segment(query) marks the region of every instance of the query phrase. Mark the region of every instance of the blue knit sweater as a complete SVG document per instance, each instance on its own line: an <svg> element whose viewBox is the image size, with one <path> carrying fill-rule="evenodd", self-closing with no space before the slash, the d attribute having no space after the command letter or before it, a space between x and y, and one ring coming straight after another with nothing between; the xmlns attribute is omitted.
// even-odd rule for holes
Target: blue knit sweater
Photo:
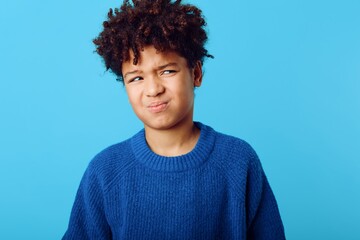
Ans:
<svg viewBox="0 0 360 240"><path fill-rule="evenodd" d="M144 129L124 142L112 146L99 153L90 163L80 184L72 211L68 228L63 239L92 239L96 240L107 239L132 239L136 240L145 239L207 239L255 239L278 240L285 239L283 227L276 201L257 156L253 149L245 142L237 138L218 133L211 128L200 123L196 123L201 131L198 142L193 150L187 154L175 157L168 157L160 156L151 151L146 143Z"/></svg>

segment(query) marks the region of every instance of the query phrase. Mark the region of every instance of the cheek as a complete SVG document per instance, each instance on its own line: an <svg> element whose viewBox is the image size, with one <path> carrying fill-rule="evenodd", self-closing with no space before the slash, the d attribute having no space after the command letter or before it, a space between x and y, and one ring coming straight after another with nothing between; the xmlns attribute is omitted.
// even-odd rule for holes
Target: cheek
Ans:
<svg viewBox="0 0 360 240"><path fill-rule="evenodd" d="M174 87L174 91L176 91L180 93L181 95L188 96L192 96L194 93L194 83L191 77L192 76L186 76L181 79L183 80L178 81Z"/></svg>
<svg viewBox="0 0 360 240"><path fill-rule="evenodd" d="M134 113L135 113L140 119L143 111L142 109L143 109L142 105L143 106L139 98L133 97L135 96L129 96L128 94L128 100L131 107Z"/></svg>
<svg viewBox="0 0 360 240"><path fill-rule="evenodd" d="M128 90L126 91L127 93L128 100L132 107L135 107L138 103L139 101L137 96L139 95L135 93L137 92L132 90Z"/></svg>
<svg viewBox="0 0 360 240"><path fill-rule="evenodd" d="M183 95L187 97L187 99L191 100L194 96L194 85L193 87L192 83L188 83L190 84L186 84L186 86L183 86L182 92L182 96Z"/></svg>

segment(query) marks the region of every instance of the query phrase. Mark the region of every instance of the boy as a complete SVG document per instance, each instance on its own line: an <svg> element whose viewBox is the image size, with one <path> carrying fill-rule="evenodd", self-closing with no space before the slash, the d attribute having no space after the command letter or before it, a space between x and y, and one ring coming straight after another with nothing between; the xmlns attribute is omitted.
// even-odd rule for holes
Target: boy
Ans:
<svg viewBox="0 0 360 240"><path fill-rule="evenodd" d="M110 10L108 20L104 22L104 29L94 41L97 47L97 52L103 57L106 67L116 74L124 84L132 108L144 125L144 129L126 141L113 145L99 153L90 163L80 184L71 215L68 229L62 239L248 239L278 240L285 239L283 227L276 201L254 150L245 142L237 138L218 133L208 126L193 120L194 96L194 87L200 87L202 80L202 65L205 57L212 57L203 46L208 38L204 30L205 22L199 9L193 6L181 4L181 0L173 2L169 0L139 0L132 3L125 1L120 9Z"/></svg>

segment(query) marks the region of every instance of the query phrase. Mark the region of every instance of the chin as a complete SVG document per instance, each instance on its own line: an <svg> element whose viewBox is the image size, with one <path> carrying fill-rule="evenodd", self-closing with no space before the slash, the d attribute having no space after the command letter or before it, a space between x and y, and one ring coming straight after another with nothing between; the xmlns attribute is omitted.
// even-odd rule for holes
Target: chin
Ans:
<svg viewBox="0 0 360 240"><path fill-rule="evenodd" d="M171 121L169 120L165 121L161 120L157 120L159 121L151 121L145 122L143 121L146 128L150 128L156 130L169 130L179 125L179 121Z"/></svg>
<svg viewBox="0 0 360 240"><path fill-rule="evenodd" d="M149 128L156 130L168 130L174 127L174 125L170 124L145 124L146 127Z"/></svg>

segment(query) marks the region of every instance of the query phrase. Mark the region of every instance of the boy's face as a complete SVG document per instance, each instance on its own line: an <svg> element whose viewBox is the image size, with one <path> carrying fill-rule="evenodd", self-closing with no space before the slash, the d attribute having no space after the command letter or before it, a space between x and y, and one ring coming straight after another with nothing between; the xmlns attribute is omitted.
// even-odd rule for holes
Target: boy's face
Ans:
<svg viewBox="0 0 360 240"><path fill-rule="evenodd" d="M170 129L188 124L193 124L194 88L201 85L202 75L202 71L200 62L193 68L189 68L186 59L174 52L157 52L153 46L148 46L141 51L137 65L133 65L133 53L130 51L130 61L124 62L122 66L123 79L130 103L135 113L144 124L145 129L161 130Z"/></svg>

